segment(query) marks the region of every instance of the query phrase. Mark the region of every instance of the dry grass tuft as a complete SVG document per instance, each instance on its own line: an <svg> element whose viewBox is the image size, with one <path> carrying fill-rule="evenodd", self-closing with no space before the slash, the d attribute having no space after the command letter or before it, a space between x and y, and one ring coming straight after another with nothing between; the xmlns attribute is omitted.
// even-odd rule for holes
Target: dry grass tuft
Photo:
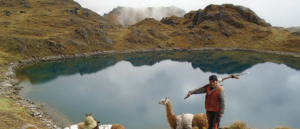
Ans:
<svg viewBox="0 0 300 129"><path fill-rule="evenodd" d="M275 129L291 129L293 128L282 126L279 126L275 127Z"/></svg>
<svg viewBox="0 0 300 129"><path fill-rule="evenodd" d="M235 121L228 127L231 129L245 129L246 127L246 122L240 121Z"/></svg>

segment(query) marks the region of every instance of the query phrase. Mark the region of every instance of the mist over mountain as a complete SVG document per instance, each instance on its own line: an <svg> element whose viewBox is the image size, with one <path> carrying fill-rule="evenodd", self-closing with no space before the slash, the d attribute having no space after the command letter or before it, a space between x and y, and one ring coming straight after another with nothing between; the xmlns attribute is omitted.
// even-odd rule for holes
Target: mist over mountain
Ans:
<svg viewBox="0 0 300 129"><path fill-rule="evenodd" d="M169 7L156 7L140 8L124 7L118 6L120 7L115 8L107 14L104 14L104 18L105 18L116 24L119 24L125 26L132 25L146 18L153 18L156 20L160 21L162 18L167 17L173 16L182 17L186 13L184 10L173 6Z"/></svg>
<svg viewBox="0 0 300 129"><path fill-rule="evenodd" d="M291 27L287 28L288 30L295 31L300 31L300 26L296 27Z"/></svg>

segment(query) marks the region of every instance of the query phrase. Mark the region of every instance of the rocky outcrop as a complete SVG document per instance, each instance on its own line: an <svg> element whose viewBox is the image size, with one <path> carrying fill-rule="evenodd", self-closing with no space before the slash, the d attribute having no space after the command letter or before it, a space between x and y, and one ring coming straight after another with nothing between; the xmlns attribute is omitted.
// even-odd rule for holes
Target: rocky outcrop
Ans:
<svg viewBox="0 0 300 129"><path fill-rule="evenodd" d="M224 4L222 5L211 5L207 6L204 10L201 10L201 9L196 12L192 12L190 14L186 14L185 18L191 18L191 15L192 13L194 15L192 20L194 25L198 25L198 24L202 23L207 20L213 21L217 20L221 20L238 28L243 28L246 26L242 23L246 21L247 22L253 23L258 25L266 27L270 27L271 25L268 23L267 23L262 19L257 16L251 9L241 6L235 6L231 4Z"/></svg>
<svg viewBox="0 0 300 129"><path fill-rule="evenodd" d="M176 16L170 16L172 17L167 17L162 19L160 22L168 25L175 26L182 23L182 18L180 18Z"/></svg>

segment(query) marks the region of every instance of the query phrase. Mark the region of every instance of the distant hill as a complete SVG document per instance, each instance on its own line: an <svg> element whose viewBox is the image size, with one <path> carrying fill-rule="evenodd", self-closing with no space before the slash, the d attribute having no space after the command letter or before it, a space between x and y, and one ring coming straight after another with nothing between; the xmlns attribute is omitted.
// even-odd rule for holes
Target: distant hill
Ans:
<svg viewBox="0 0 300 129"><path fill-rule="evenodd" d="M120 7L115 8L107 14L104 14L104 18L105 18L116 24L119 24L125 26L132 25L146 18L153 18L156 20L160 21L162 18L167 17L175 16L180 17L184 16L184 15L186 12L184 10L173 6L169 7L156 7L140 8L122 7L118 6Z"/></svg>
<svg viewBox="0 0 300 129"><path fill-rule="evenodd" d="M300 26L298 27L291 27L287 28L288 30L295 31L300 31Z"/></svg>

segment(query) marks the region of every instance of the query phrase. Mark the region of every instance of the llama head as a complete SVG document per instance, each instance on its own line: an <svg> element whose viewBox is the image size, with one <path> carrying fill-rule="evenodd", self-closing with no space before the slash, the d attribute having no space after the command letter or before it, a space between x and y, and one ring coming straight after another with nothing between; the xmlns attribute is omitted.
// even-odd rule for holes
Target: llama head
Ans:
<svg viewBox="0 0 300 129"><path fill-rule="evenodd" d="M86 117L89 116L93 115L92 114L91 112L90 114L86 114Z"/></svg>
<svg viewBox="0 0 300 129"><path fill-rule="evenodd" d="M91 116L92 116L92 113L88 114L86 114L86 117ZM97 121L98 125L100 122L101 121L98 121L95 119L93 120Z"/></svg>
<svg viewBox="0 0 300 129"><path fill-rule="evenodd" d="M159 104L163 105L167 105L167 104L169 100L169 96L166 96L165 98L159 101Z"/></svg>

